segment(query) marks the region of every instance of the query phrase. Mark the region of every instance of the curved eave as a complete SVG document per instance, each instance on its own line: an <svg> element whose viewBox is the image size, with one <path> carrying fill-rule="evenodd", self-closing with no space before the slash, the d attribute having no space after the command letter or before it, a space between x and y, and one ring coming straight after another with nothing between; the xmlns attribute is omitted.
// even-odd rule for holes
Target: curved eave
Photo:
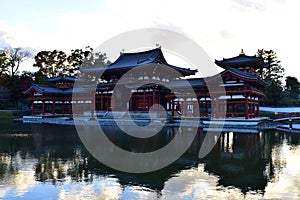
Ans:
<svg viewBox="0 0 300 200"><path fill-rule="evenodd" d="M110 67L100 68L82 69L81 71L84 73L93 74L91 75L101 74L102 76L106 76L111 73L125 73L131 69L134 68L152 66L150 65L159 64L164 65L172 70L172 69L175 70L183 76L187 76L194 75L198 71L184 68L182 68L168 64L163 63L160 61L156 61L156 62L144 64L140 64L133 66L129 66L118 68L108 68Z"/></svg>
<svg viewBox="0 0 300 200"><path fill-rule="evenodd" d="M176 80L172 81L167 84L166 83L166 87L171 88L188 88L186 87L191 88L189 87L196 88L201 88L206 87L206 86L205 82L203 78L191 78L193 79L188 79Z"/></svg>
<svg viewBox="0 0 300 200"><path fill-rule="evenodd" d="M75 82L76 80L76 78L71 76L66 76L65 75L56 77L49 78L45 81L52 82L67 81L71 82Z"/></svg>
<svg viewBox="0 0 300 200"><path fill-rule="evenodd" d="M73 89L73 88L65 90L63 90L56 88L51 88L48 86L43 86L35 84L32 84L27 90L22 93L25 95L26 95L32 92L38 92L42 94L47 94L60 95L71 94L75 92L79 92L79 91ZM80 91L80 92L84 92L82 91L84 90Z"/></svg>
<svg viewBox="0 0 300 200"><path fill-rule="evenodd" d="M246 81L250 82L255 83L265 88L269 86L269 84L265 82L258 77L251 74L248 74L248 76L244 76L239 73L246 73L244 72L237 72L237 70L235 69L230 68L223 71L219 74L217 74L213 76L204 78L205 82L209 82L214 80L219 76L221 76L223 80L223 76L227 73L230 73L234 75L240 79Z"/></svg>
<svg viewBox="0 0 300 200"><path fill-rule="evenodd" d="M254 83L253 82L265 88L268 87L267 83L266 83L263 81L258 77L255 77L251 78L253 77L248 77L242 76L232 71L229 71L229 73L235 74L237 76L242 80L250 82Z"/></svg>
<svg viewBox="0 0 300 200"><path fill-rule="evenodd" d="M172 67L174 69L179 72L184 76L186 76L195 75L198 71L199 70L194 70L190 69L182 68L168 64L168 66Z"/></svg>
<svg viewBox="0 0 300 200"><path fill-rule="evenodd" d="M261 68L265 67L265 65L262 58L255 56L240 55L232 58L223 58L223 60L215 60L215 64L223 68L227 68L228 66L232 67L233 66L240 66L252 64L254 68Z"/></svg>
<svg viewBox="0 0 300 200"><path fill-rule="evenodd" d="M22 92L24 95L25 95L31 92L32 91L37 91L42 93L42 90L40 90L36 87L34 87L33 83L28 89Z"/></svg>

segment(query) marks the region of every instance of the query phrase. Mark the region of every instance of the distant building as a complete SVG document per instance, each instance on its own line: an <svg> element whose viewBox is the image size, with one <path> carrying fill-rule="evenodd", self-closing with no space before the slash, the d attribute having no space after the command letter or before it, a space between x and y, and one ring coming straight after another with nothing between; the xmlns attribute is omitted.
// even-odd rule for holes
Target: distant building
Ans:
<svg viewBox="0 0 300 200"><path fill-rule="evenodd" d="M212 109L217 109L215 113L226 111L226 117L244 117L247 119L259 116L259 100L264 96L263 89L269 85L261 80L256 73L257 69L265 67L263 60L259 57L246 55L242 52L236 57L215 61L216 64L224 69L220 74L224 83L218 83L220 87L224 87L226 91L226 95L220 93L215 99L211 99L210 92L213 92L218 95L218 89L215 91L208 91L207 85L215 81L215 76L204 78L194 78L186 79L192 87L197 97L192 99L189 94L185 94L187 86L181 78L195 74L197 70L182 68L168 64L164 57L160 48L156 48L148 51L132 53L122 53L117 60L105 68L101 67L92 67L81 69L85 74L96 75L101 71L103 81L97 85L96 94L92 95L87 87L76 88L76 91L73 91L74 77L66 76L61 76L48 79L48 81L53 83L53 86L44 86L34 84L24 92L32 103L32 114L43 114L47 113L58 114L68 114L72 113L72 104L76 113L81 113L94 107L98 111L105 111L129 109L131 111L148 111L151 106L155 104L159 104L165 108L171 116L178 115L185 115L197 117L211 117ZM122 95L122 91L114 91L113 89L121 76L123 89L129 91L131 95L130 101L123 105L119 102L114 102L113 92L118 93L118 96ZM82 94L80 98L72 101L72 91ZM143 74L130 73L130 70L137 68L143 69ZM172 88L178 88L181 92L180 99L172 92ZM156 68L163 64L165 66L159 70L165 70L164 73L154 73ZM136 85L143 85L136 90ZM122 76L126 73L126 78ZM142 83L147 81L147 85ZM172 73L175 71L179 73Z"/></svg>
<svg viewBox="0 0 300 200"><path fill-rule="evenodd" d="M28 98L32 103L32 115L39 114L44 114L48 113L57 114L72 114L72 99L73 85L76 77L69 76L63 75L65 76L60 76L52 78L47 79L48 83L53 83L53 86L45 85L32 84L27 90L23 92Z"/></svg>

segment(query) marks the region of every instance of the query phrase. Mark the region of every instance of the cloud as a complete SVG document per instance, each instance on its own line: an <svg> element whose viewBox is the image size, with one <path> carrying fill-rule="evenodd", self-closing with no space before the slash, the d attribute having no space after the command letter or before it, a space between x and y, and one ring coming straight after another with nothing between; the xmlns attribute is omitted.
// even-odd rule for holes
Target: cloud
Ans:
<svg viewBox="0 0 300 200"><path fill-rule="evenodd" d="M9 29L7 24L3 21L0 20L0 48L4 48L10 46L11 41L15 40L14 39L14 37L9 33L7 29Z"/></svg>
<svg viewBox="0 0 300 200"><path fill-rule="evenodd" d="M5 47L11 47L15 48L20 47L28 47L28 49L35 49L38 47L40 39L39 40L40 37L34 32L27 27L23 25L19 25L15 26L11 25L6 21L0 19L0 47L4 48Z"/></svg>
<svg viewBox="0 0 300 200"><path fill-rule="evenodd" d="M299 5L298 1L284 0L218 0L204 1L191 0L186 2L182 2L169 0L163 1L153 0L149 3L137 0L130 0L126 1L118 0L107 0L102 2L100 6L88 12L78 8L79 4L74 4L71 9L65 8L60 12L53 12L53 15L47 16L52 19L47 25L46 31L38 27L32 29L27 26L21 20L19 25L3 24L0 20L0 44L16 44L24 46L31 46L43 50L48 50L59 49L69 53L71 49L78 48L83 48L88 45L95 47L99 46L102 42L118 34L135 29L144 28L162 28L171 30L186 34L204 48L211 57L213 59L236 56L243 47L246 53L254 55L258 48L272 49L278 52L279 58L287 69L287 74L297 74L296 69L291 68L298 63L296 52L299 45L299 30L296 29L300 16L298 11ZM120 46L120 52L124 47Z"/></svg>
<svg viewBox="0 0 300 200"><path fill-rule="evenodd" d="M266 5L263 4L259 2L256 2L252 0L230 0L233 2L239 5L244 7L258 10L263 11L261 10L266 10Z"/></svg>
<svg viewBox="0 0 300 200"><path fill-rule="evenodd" d="M220 34L222 38L227 39L233 39L235 37L233 33L230 32L225 30L221 30L220 32L219 30L219 34Z"/></svg>

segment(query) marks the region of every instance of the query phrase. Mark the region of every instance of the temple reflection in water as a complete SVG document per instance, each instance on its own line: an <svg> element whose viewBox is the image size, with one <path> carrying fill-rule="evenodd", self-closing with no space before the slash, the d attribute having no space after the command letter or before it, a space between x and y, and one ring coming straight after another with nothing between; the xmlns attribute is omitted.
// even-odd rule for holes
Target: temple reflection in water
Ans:
<svg viewBox="0 0 300 200"><path fill-rule="evenodd" d="M277 182L283 182L280 177L283 172L290 170L295 155L300 152L298 135L289 135L272 131L265 131L258 134L234 133L230 132L222 133L217 143L209 155L202 159L198 158L199 150L206 134L210 134L199 129L196 137L193 143L186 153L174 163L156 172L141 174L132 174L116 171L102 164L87 152L77 135L74 127L37 124L26 125L20 130L16 129L14 133L9 134L2 132L0 136L0 182L2 186L0 197L18 196L27 197L40 187L50 187L50 192L62 194L62 189L70 195L72 186L77 185L82 189L82 183L87 183L93 195L103 195L108 188L114 192L108 195L117 194L116 199L125 195L149 195L154 198L161 197L171 197L175 195L193 194L198 197L204 194L218 195L220 193L244 195L268 195L275 190ZM143 151L159 148L169 142L179 132L178 128L166 128L152 141L145 140L137 147L130 144L130 139L116 131L109 127L110 139L115 141L119 145L123 145L126 150ZM287 185L299 184L298 182L292 183L292 179L286 177ZM287 158L289 154L293 159ZM299 170L292 173L298 174ZM148 149L143 149L146 145ZM127 141L122 143L119 141Z"/></svg>

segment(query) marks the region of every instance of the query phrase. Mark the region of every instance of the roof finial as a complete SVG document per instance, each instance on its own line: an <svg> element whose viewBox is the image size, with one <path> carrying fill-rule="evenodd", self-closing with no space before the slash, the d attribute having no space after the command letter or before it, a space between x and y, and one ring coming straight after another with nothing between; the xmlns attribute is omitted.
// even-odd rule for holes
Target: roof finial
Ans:
<svg viewBox="0 0 300 200"><path fill-rule="evenodd" d="M124 54L125 49L122 49L120 53L120 55Z"/></svg>
<svg viewBox="0 0 300 200"><path fill-rule="evenodd" d="M245 49L241 49L240 55L245 55L244 50Z"/></svg>
<svg viewBox="0 0 300 200"><path fill-rule="evenodd" d="M156 43L156 47L160 49L161 47L162 46L158 43Z"/></svg>

